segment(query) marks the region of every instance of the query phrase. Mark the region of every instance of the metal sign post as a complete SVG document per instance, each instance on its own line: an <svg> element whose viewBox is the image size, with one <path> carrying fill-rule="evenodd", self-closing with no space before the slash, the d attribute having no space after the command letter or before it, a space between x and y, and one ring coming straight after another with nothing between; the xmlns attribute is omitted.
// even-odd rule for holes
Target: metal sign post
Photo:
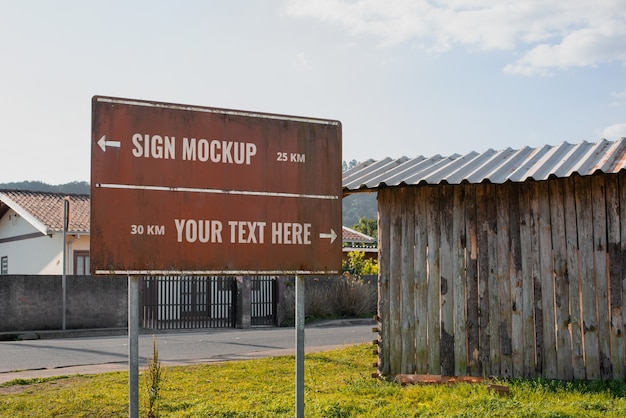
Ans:
<svg viewBox="0 0 626 418"><path fill-rule="evenodd" d="M304 418L304 359L305 333L304 329L305 317L305 285L304 276L297 274L295 283L296 293L295 309L296 311L296 418Z"/></svg>
<svg viewBox="0 0 626 418"><path fill-rule="evenodd" d="M67 280L66 276L67 272L67 233L69 226L69 217L70 205L69 198L67 195L63 200L64 209L63 220L63 244L62 259L63 257L62 266L62 330L66 330L67 304Z"/></svg>
<svg viewBox="0 0 626 418"><path fill-rule="evenodd" d="M138 280L138 276L128 276L128 331L129 353L129 418L139 418L139 412L138 377L139 375L138 337L139 321L139 301Z"/></svg>

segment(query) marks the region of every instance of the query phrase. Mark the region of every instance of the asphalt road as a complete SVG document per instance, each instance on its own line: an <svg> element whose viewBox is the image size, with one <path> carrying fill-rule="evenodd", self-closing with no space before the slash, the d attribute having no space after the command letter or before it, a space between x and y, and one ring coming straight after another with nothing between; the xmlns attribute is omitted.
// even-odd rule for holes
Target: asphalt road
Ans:
<svg viewBox="0 0 626 418"><path fill-rule="evenodd" d="M96 373L128 369L128 336L119 336L43 339L24 341L0 341L0 383L20 378L25 379L64 375ZM295 328L216 329L188 332L161 332L155 335L159 357L163 365L179 365L237 360L273 356L295 354ZM305 352L328 350L347 345L371 342L376 336L372 331L372 321L332 321L305 327ZM141 334L139 340L139 367L145 366L152 353L152 334Z"/></svg>

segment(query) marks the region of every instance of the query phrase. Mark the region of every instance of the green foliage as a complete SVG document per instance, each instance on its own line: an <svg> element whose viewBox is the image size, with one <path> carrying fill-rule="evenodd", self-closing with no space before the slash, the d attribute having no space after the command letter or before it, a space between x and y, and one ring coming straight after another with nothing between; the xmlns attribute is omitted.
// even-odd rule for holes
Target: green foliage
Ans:
<svg viewBox="0 0 626 418"><path fill-rule="evenodd" d="M153 342L152 340L153 350L152 357L148 361L147 369L145 375L147 394L146 402L147 406L147 418L158 418L158 408L161 397L161 390L164 377L164 370L162 369L156 344L156 338L153 334Z"/></svg>
<svg viewBox="0 0 626 418"><path fill-rule="evenodd" d="M353 229L357 231L367 235L377 240L377 230L378 224L376 218L366 218L362 216L359 220L359 222L353 226Z"/></svg>
<svg viewBox="0 0 626 418"><path fill-rule="evenodd" d="M342 162L342 171L346 171L347 170L354 167L360 163L356 162L358 161L354 159L349 162L349 163L345 161Z"/></svg>
<svg viewBox="0 0 626 418"><path fill-rule="evenodd" d="M378 260L374 258L366 258L364 252L356 250L348 252L347 257L347 261L342 261L342 270L350 274L358 276L369 275L378 275Z"/></svg>
<svg viewBox="0 0 626 418"><path fill-rule="evenodd" d="M338 318L357 318L370 317L376 313L378 293L376 280L367 281L359 277L343 274L345 275L322 278L313 277L306 281L305 306L306 320ZM281 299L278 308L278 324L285 326L292 326L295 322L295 287L288 281L286 285L284 295Z"/></svg>
<svg viewBox="0 0 626 418"><path fill-rule="evenodd" d="M305 416L314 418L331 417L389 418L410 417L496 417L511 418L534 417L626 417L626 381L600 382L561 382L542 380L505 380L494 382L509 386L509 396L500 396L483 384L427 385L403 386L371 377L373 356L371 344L361 344L328 351L305 354ZM292 355L235 362L167 368L168 384L162 386L160 417L293 417L295 409L295 361ZM125 417L128 411L128 373L118 372L89 376L78 376L59 380L0 388L0 417Z"/></svg>

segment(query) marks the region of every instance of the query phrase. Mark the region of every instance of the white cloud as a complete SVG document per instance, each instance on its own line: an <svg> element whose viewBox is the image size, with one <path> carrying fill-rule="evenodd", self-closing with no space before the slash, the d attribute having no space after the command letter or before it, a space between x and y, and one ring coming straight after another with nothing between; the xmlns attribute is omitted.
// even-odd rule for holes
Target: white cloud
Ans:
<svg viewBox="0 0 626 418"><path fill-rule="evenodd" d="M310 66L309 61L306 56L307 55L303 52L299 52L301 53L298 53L294 61L294 67L298 70L303 72L309 70Z"/></svg>
<svg viewBox="0 0 626 418"><path fill-rule="evenodd" d="M497 50L514 51L520 57L503 69L508 73L530 75L548 73L552 69L594 66L609 62L619 62L626 65L626 8L621 0L605 0L598 2L582 0L501 0L496 2L488 0L290 0L286 12L293 17L308 17L344 27L354 34L367 34L378 38L381 44L387 46L410 40L418 40L424 49L445 51L455 46L463 46L480 50Z"/></svg>
<svg viewBox="0 0 626 418"><path fill-rule="evenodd" d="M626 136L626 123L618 123L605 128L601 131L601 135L605 138L611 140L615 140Z"/></svg>
<svg viewBox="0 0 626 418"><path fill-rule="evenodd" d="M611 96L613 100L611 103L612 106L626 106L626 90L622 90L624 91L620 91L612 92Z"/></svg>

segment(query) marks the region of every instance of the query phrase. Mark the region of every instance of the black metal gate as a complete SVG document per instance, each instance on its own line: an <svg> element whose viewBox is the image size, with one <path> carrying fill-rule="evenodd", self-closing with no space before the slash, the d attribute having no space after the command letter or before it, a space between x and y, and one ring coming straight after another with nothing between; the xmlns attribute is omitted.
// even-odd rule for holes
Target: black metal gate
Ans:
<svg viewBox="0 0 626 418"><path fill-rule="evenodd" d="M274 276L257 276L251 278L251 326L269 325L274 326L277 322L277 314L276 316L278 298L276 280Z"/></svg>
<svg viewBox="0 0 626 418"><path fill-rule="evenodd" d="M221 328L234 327L236 322L236 295L237 287L235 278L231 277L211 276L157 276L142 278L140 294L141 298L140 305L142 309L143 328L154 329L178 329Z"/></svg>

